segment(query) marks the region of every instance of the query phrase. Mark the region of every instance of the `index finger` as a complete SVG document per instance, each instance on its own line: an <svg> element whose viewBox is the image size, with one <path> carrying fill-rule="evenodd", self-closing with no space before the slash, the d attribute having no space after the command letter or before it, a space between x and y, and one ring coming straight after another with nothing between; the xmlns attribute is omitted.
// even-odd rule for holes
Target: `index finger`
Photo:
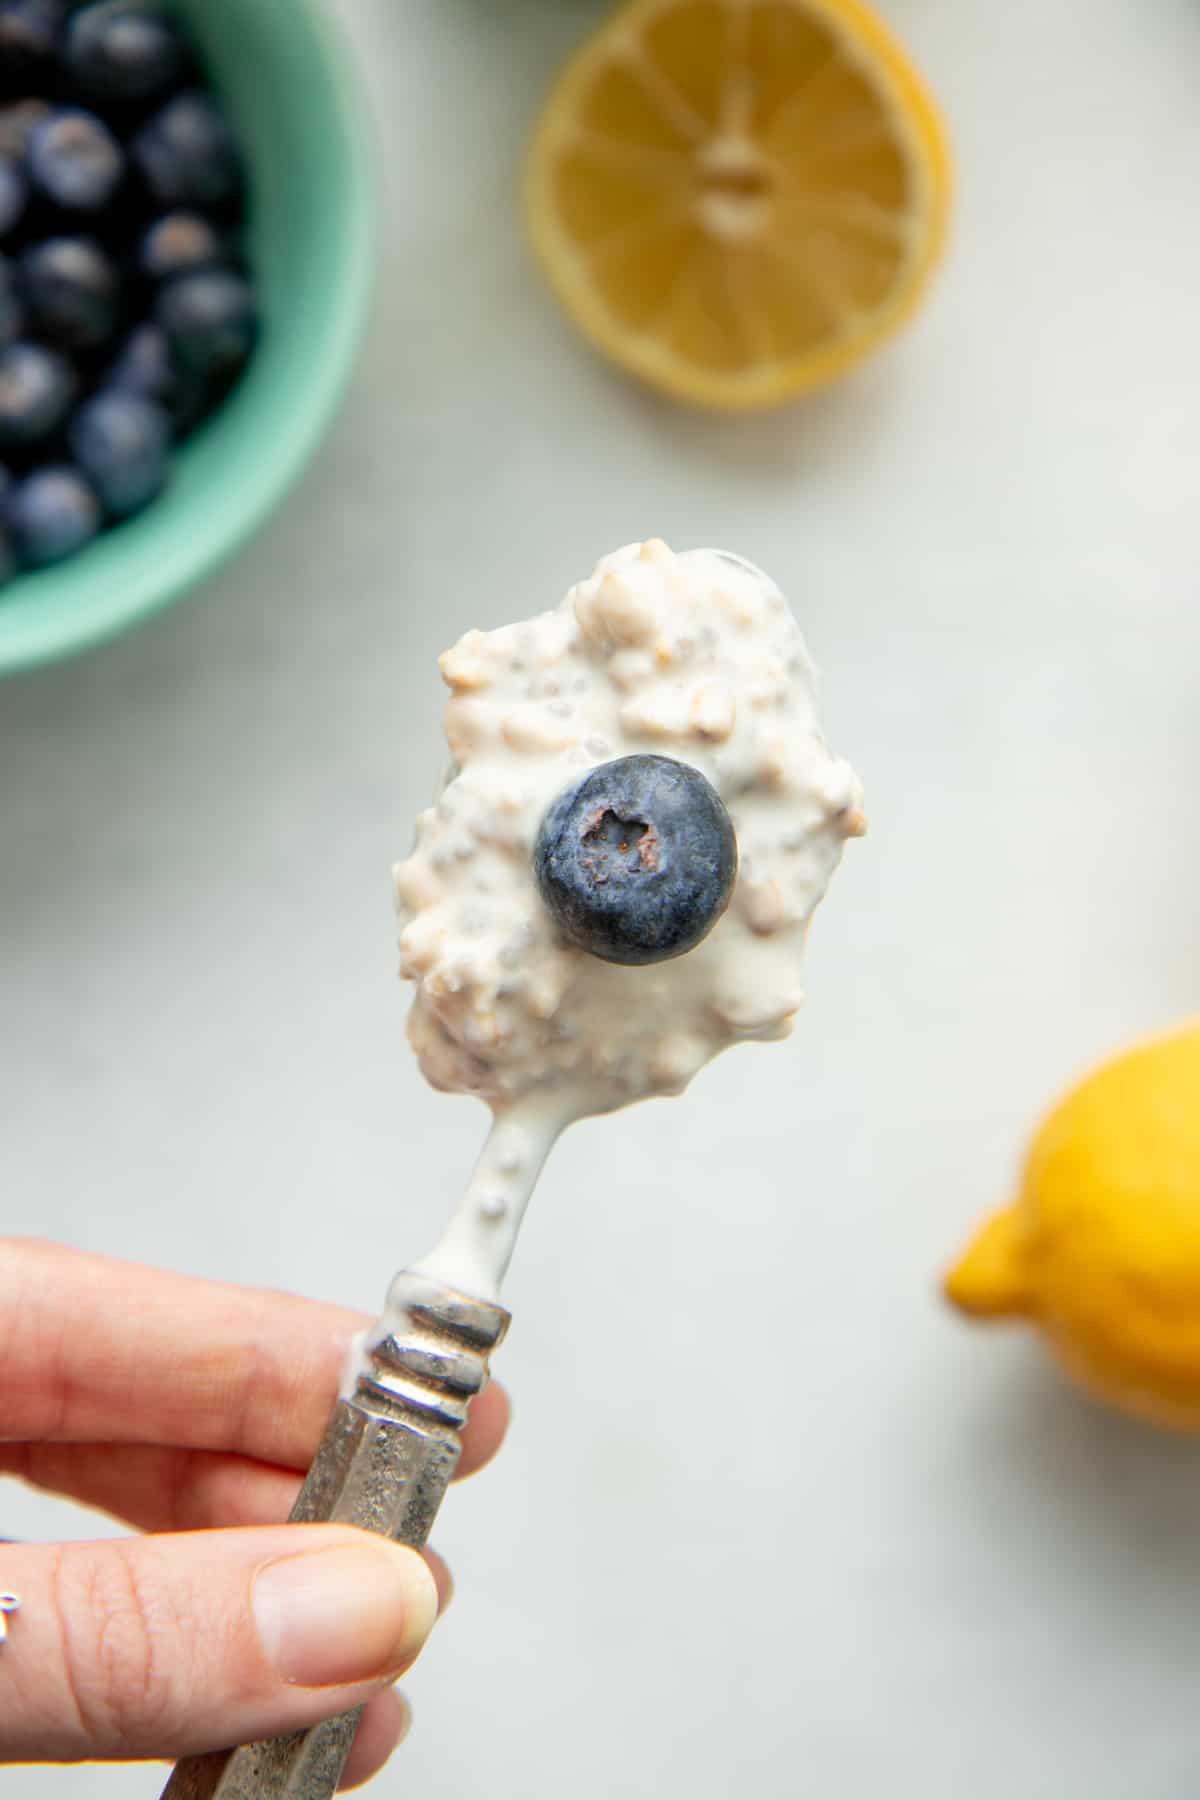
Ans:
<svg viewBox="0 0 1200 1800"><path fill-rule="evenodd" d="M296 1470L307 1468L337 1396L352 1338L370 1321L359 1312L270 1290L244 1288L152 1269L27 1238L0 1240L0 1438L38 1442L166 1445L234 1454ZM494 1400L478 1409L478 1425L464 1433L463 1473L485 1461L502 1429L504 1408Z"/></svg>

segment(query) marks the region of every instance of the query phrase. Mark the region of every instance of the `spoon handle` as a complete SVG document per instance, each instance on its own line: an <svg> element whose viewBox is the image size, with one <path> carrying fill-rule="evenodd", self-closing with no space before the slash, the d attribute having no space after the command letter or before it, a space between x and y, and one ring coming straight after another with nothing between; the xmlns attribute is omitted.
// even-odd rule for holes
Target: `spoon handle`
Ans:
<svg viewBox="0 0 1200 1800"><path fill-rule="evenodd" d="M503 1308L462 1294L414 1271L405 1271L393 1282L386 1317L370 1336L352 1396L340 1398L290 1516L292 1522L334 1521L371 1530L418 1549L425 1544L461 1453L461 1432L471 1398L487 1383L489 1357L506 1332L510 1317ZM163 1790L162 1800L332 1800L363 1711L360 1707L297 1733L180 1760Z"/></svg>

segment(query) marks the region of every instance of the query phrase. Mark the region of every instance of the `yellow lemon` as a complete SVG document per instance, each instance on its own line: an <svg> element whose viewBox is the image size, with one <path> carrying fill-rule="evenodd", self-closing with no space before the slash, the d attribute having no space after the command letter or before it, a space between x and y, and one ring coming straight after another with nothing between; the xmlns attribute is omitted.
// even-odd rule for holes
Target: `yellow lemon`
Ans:
<svg viewBox="0 0 1200 1800"><path fill-rule="evenodd" d="M772 405L821 385L857 363L901 326L922 293L944 241L949 185L946 140L933 102L891 34L861 0L632 0L583 47L555 86L533 138L525 200L532 242L552 286L582 331L617 364L679 399L718 408L745 409Z"/></svg>
<svg viewBox="0 0 1200 1800"><path fill-rule="evenodd" d="M1051 1113L1033 1140L1018 1201L989 1219L945 1281L949 1299L972 1316L1028 1318L1042 1331L1067 1370L1095 1393L1127 1411L1179 1429L1200 1430L1200 1026L1194 1024L1121 1055L1088 1077Z"/></svg>

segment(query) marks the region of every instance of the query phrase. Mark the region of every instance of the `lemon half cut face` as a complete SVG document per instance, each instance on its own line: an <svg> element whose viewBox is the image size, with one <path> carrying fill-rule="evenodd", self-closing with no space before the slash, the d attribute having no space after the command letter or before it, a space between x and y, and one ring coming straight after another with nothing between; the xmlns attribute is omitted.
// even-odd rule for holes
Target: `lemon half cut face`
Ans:
<svg viewBox="0 0 1200 1800"><path fill-rule="evenodd" d="M887 29L859 0L634 0L585 45L554 88L535 135L528 168L527 209L532 241L552 286L580 329L609 357L653 386L698 405L735 409L775 405L835 378L888 338L911 313L937 261L944 240L949 182L945 137L932 100Z"/></svg>

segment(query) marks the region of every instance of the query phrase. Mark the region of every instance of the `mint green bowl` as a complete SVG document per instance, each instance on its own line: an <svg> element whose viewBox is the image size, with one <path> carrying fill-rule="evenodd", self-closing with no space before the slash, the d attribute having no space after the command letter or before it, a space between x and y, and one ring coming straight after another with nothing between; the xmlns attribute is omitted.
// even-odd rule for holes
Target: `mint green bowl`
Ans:
<svg viewBox="0 0 1200 1800"><path fill-rule="evenodd" d="M16 578L0 591L0 674L31 667L108 639L168 605L223 562L264 521L305 465L329 423L352 365L366 310L373 260L374 183L362 116L366 108L320 0L189 0L182 5L246 149L252 189L248 244L264 316L263 335L250 367L226 403L176 454L169 490L140 516L108 532L70 561Z"/></svg>

